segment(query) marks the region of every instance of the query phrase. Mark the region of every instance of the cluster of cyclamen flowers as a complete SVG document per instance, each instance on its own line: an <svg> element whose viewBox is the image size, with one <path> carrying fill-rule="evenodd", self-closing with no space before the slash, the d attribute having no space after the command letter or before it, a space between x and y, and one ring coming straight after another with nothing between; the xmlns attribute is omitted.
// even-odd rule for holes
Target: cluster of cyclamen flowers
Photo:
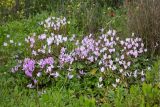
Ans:
<svg viewBox="0 0 160 107"><path fill-rule="evenodd" d="M48 30L46 29L51 29L56 30L54 31L60 30L61 26L65 26L67 24L65 16L64 18L50 17L48 17L46 20L39 23L40 25L44 26L45 29Z"/></svg>
<svg viewBox="0 0 160 107"><path fill-rule="evenodd" d="M60 74L61 76L61 69L68 69L69 72L66 72L66 76L70 79L74 77L74 76L71 71L74 71L71 67L72 64L77 62L78 61L83 61L87 63L85 64L92 64L90 63L96 64L97 68L99 68L99 72L102 73L107 72L107 70L117 71L118 74L121 74L127 77L129 76L133 76L136 78L138 74L138 70L132 72L128 70L132 64L132 62L131 58L136 58L143 53L147 51L148 50L144 48L144 45L142 39L137 37L127 38L124 40L120 40L120 38L116 35L116 31L114 30L110 30L106 33L102 33L100 36L96 37L92 34L85 36L82 40L76 39L76 36L74 35L71 37L64 36L59 34L55 34L52 32L45 34L36 35L35 33L27 38L25 38L25 40L29 45L29 47L31 51L31 56L27 58L26 58L21 62L22 66L22 70L25 72L26 76L37 82L36 78L40 77L42 73L46 73L44 74L57 78ZM51 17L40 23L43 24L45 28L53 28L53 30L58 30L62 27L66 25L66 20L65 18L61 19L53 17ZM71 43L76 47L69 51L66 46L65 48L63 45L68 43ZM54 47L59 47L60 49L57 57L54 52ZM21 67L19 63L17 67L12 68L12 72L16 72ZM86 71L87 70L83 69L79 71L79 74L87 74L82 71ZM141 73L140 71L141 76L144 76L144 71L142 71ZM101 83L103 79L101 76L99 80ZM118 81L119 83L120 79L116 79L116 83ZM102 87L102 83L97 86ZM40 43L40 46L35 44ZM66 66L63 65L68 65Z"/></svg>

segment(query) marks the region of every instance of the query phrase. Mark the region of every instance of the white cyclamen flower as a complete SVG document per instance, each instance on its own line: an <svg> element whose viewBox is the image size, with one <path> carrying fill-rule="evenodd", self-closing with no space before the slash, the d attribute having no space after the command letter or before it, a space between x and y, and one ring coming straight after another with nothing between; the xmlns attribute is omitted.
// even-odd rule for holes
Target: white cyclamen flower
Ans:
<svg viewBox="0 0 160 107"><path fill-rule="evenodd" d="M57 72L55 73L51 73L50 75L55 77L55 78L59 77L59 73Z"/></svg>
<svg viewBox="0 0 160 107"><path fill-rule="evenodd" d="M10 40L10 43L14 43L13 40Z"/></svg>
<svg viewBox="0 0 160 107"><path fill-rule="evenodd" d="M101 67L100 71L103 72L105 71L105 68L103 67Z"/></svg>
<svg viewBox="0 0 160 107"><path fill-rule="evenodd" d="M21 46L21 43L18 43L18 46Z"/></svg>
<svg viewBox="0 0 160 107"><path fill-rule="evenodd" d="M68 72L68 78L71 79L73 78L73 75L70 75Z"/></svg>
<svg viewBox="0 0 160 107"><path fill-rule="evenodd" d="M37 75L37 77L40 77L42 73L40 72L38 72Z"/></svg>
<svg viewBox="0 0 160 107"><path fill-rule="evenodd" d="M63 37L63 41L66 42L67 41L67 37Z"/></svg>
<svg viewBox="0 0 160 107"><path fill-rule="evenodd" d="M113 34L112 33L112 30L110 30L106 33L109 35Z"/></svg>
<svg viewBox="0 0 160 107"><path fill-rule="evenodd" d="M48 46L52 44L54 39L53 37L51 37L47 38L47 40Z"/></svg>
<svg viewBox="0 0 160 107"><path fill-rule="evenodd" d="M9 45L5 42L4 41L3 46L7 46Z"/></svg>
<svg viewBox="0 0 160 107"><path fill-rule="evenodd" d="M10 36L11 35L7 34L7 38L10 38Z"/></svg>
<svg viewBox="0 0 160 107"><path fill-rule="evenodd" d="M101 76L99 79L99 82L102 82L103 78Z"/></svg>
<svg viewBox="0 0 160 107"><path fill-rule="evenodd" d="M98 88L102 88L103 84L99 84L98 82Z"/></svg>
<svg viewBox="0 0 160 107"><path fill-rule="evenodd" d="M117 86L117 84L112 84L112 85L115 89Z"/></svg>
<svg viewBox="0 0 160 107"><path fill-rule="evenodd" d="M34 84L33 86L32 84L33 83L27 85L28 88L35 88Z"/></svg>
<svg viewBox="0 0 160 107"><path fill-rule="evenodd" d="M120 79L116 79L116 83L119 83L120 81Z"/></svg>

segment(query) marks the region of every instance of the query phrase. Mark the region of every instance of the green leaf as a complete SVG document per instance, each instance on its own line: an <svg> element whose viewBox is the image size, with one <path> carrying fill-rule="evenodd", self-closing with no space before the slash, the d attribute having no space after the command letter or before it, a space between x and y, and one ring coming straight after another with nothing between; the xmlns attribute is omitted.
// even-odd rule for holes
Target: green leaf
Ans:
<svg viewBox="0 0 160 107"><path fill-rule="evenodd" d="M89 72L93 75L95 75L98 69L99 68L94 68Z"/></svg>

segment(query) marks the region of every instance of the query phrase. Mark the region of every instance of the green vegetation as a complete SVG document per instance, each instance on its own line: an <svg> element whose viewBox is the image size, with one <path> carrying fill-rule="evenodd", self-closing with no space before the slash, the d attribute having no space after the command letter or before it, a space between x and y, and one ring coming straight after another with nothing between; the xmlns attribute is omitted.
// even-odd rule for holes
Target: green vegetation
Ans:
<svg viewBox="0 0 160 107"><path fill-rule="evenodd" d="M20 1L2 0L0 7L2 13L0 17L2 17L0 29L0 106L3 107L49 107L125 107L160 107L160 65L159 42L159 28L158 7L159 0L142 0L141 3L135 0L131 2L123 0L67 0L63 1L47 0L27 0ZM85 40L97 42L102 35L107 35L107 39L112 42L111 37L118 45L106 46L108 50L98 56L97 60L92 61L80 57L79 52L77 55L79 59L75 60L77 57L72 55L72 51L76 53L77 46L78 47L84 46L87 50L87 46L80 43L78 46L76 43ZM56 18L66 19L66 23L55 30L53 26L45 27L44 23L40 25L40 22L48 20L52 16ZM50 64L54 66L50 72L52 73L47 73L50 66L46 64L44 68L37 62L41 59L50 58L51 56L55 62ZM28 73L24 66L27 58L30 58L30 61L36 61L35 64L28 65L31 67L34 65L34 69L32 73ZM68 59L63 65L59 64L61 60L57 58L64 54L68 57L74 57L74 61L70 65ZM137 42L138 48L132 50L142 51L142 53L127 56L127 52L132 49ZM38 49L42 49L46 46L48 51L34 57L33 50L38 51ZM58 39L50 40L48 39L53 37L54 33L54 37L60 34L64 40L61 44L56 45ZM106 48L102 46L105 42L103 38L97 47L101 49ZM113 62L112 67L102 65L108 61ZM128 48L129 41L135 41L140 39L140 41L133 43L132 47ZM111 59L105 60L104 54L108 54L107 59L111 54ZM128 68L119 64L122 60L122 63L127 63ZM39 39L40 36L47 36L44 41ZM15 70L19 60L23 62L18 66L18 70ZM89 47L96 46L88 41ZM116 48L115 52L107 51L110 49ZM70 40L74 34L76 36L71 42ZM88 54L94 56L95 49L94 51ZM60 52L65 48L67 52ZM51 47L51 53L49 53L49 47ZM146 14L142 14L144 10ZM114 30L117 33L114 35ZM37 75L40 71L40 76ZM89 37L91 33L93 36ZM127 46L123 44L128 43ZM127 49L124 53L125 47ZM148 5L149 3L153 5ZM32 40L31 42L26 42ZM145 48L149 50L148 52Z"/></svg>
<svg viewBox="0 0 160 107"><path fill-rule="evenodd" d="M85 106L83 107L88 107L99 106L106 107L113 106L113 105L117 107L122 106L130 107L137 106L146 106L150 107L151 106L158 107L159 105L160 92L159 90L160 86L159 81L159 71L160 61L156 61L154 65L152 70L147 73L146 82L140 85L139 84L131 85L129 89L121 86L114 89L110 87L106 88L98 89L95 90L90 87L83 88L79 86L82 84L80 83L71 82L69 86L59 86L54 84L46 88L35 90L37 89L30 89L26 88L26 85L22 83L23 78L19 75L20 76L13 76L13 74L8 73L9 69L6 69L6 67L2 67L0 76L1 74L0 91L1 89L0 96L0 103L2 107L19 106L39 106L43 107L47 106L51 107L53 106L60 107L58 106L78 107Z"/></svg>

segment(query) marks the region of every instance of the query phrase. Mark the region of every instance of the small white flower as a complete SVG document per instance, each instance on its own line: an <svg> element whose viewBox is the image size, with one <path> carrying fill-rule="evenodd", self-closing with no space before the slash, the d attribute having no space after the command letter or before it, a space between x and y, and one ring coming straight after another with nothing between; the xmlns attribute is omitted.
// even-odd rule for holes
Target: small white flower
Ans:
<svg viewBox="0 0 160 107"><path fill-rule="evenodd" d="M68 72L68 78L71 79L73 78L73 75L70 75Z"/></svg>
<svg viewBox="0 0 160 107"><path fill-rule="evenodd" d="M35 55L36 57L37 53L37 52L33 50L32 51L32 55Z"/></svg>
<svg viewBox="0 0 160 107"><path fill-rule="evenodd" d="M69 67L67 70L69 71L73 71L74 70Z"/></svg>
<svg viewBox="0 0 160 107"><path fill-rule="evenodd" d="M37 37L41 40L47 39L46 38L46 34L42 34Z"/></svg>
<svg viewBox="0 0 160 107"><path fill-rule="evenodd" d="M104 28L102 28L99 30L103 33L104 32Z"/></svg>
<svg viewBox="0 0 160 107"><path fill-rule="evenodd" d="M107 54L104 54L103 57L103 59L107 59Z"/></svg>
<svg viewBox="0 0 160 107"><path fill-rule="evenodd" d="M124 69L127 69L129 67L126 65L124 65Z"/></svg>
<svg viewBox="0 0 160 107"><path fill-rule="evenodd" d="M79 40L77 40L75 44L75 45L79 45Z"/></svg>
<svg viewBox="0 0 160 107"><path fill-rule="evenodd" d="M121 74L123 71L123 69L118 70L120 71Z"/></svg>
<svg viewBox="0 0 160 107"><path fill-rule="evenodd" d="M13 40L10 40L10 43L14 43Z"/></svg>
<svg viewBox="0 0 160 107"><path fill-rule="evenodd" d="M18 46L21 46L21 43L18 43Z"/></svg>
<svg viewBox="0 0 160 107"><path fill-rule="evenodd" d="M100 71L103 72L105 71L105 68L103 67L101 67Z"/></svg>
<svg viewBox="0 0 160 107"><path fill-rule="evenodd" d="M40 91L38 91L38 94L39 96L45 94L47 92L44 90Z"/></svg>
<svg viewBox="0 0 160 107"><path fill-rule="evenodd" d="M120 81L120 79L116 79L116 83L119 83Z"/></svg>
<svg viewBox="0 0 160 107"><path fill-rule="evenodd" d="M119 60L119 58L114 59L116 60L117 63Z"/></svg>
<svg viewBox="0 0 160 107"><path fill-rule="evenodd" d="M144 47L144 43L141 43L141 46Z"/></svg>
<svg viewBox="0 0 160 107"><path fill-rule="evenodd" d="M30 41L26 38L25 37L25 42L29 43L28 42Z"/></svg>
<svg viewBox="0 0 160 107"><path fill-rule="evenodd" d="M7 34L7 38L10 38L10 36L11 35Z"/></svg>
<svg viewBox="0 0 160 107"><path fill-rule="evenodd" d="M150 71L151 69L151 67L146 68Z"/></svg>
<svg viewBox="0 0 160 107"><path fill-rule="evenodd" d="M135 70L133 74L134 77L137 78L137 70Z"/></svg>
<svg viewBox="0 0 160 107"><path fill-rule="evenodd" d="M47 40L48 46L52 44L54 39L53 37L51 37L47 38Z"/></svg>
<svg viewBox="0 0 160 107"><path fill-rule="evenodd" d="M50 75L55 77L55 78L59 77L59 73L57 72L55 73L51 73Z"/></svg>
<svg viewBox="0 0 160 107"><path fill-rule="evenodd" d="M38 72L37 75L37 77L40 77L42 73L40 72Z"/></svg>
<svg viewBox="0 0 160 107"><path fill-rule="evenodd" d="M9 45L5 42L4 41L3 46L7 46Z"/></svg>
<svg viewBox="0 0 160 107"><path fill-rule="evenodd" d="M118 42L119 38L119 37L117 37L116 39Z"/></svg>
<svg viewBox="0 0 160 107"><path fill-rule="evenodd" d="M11 70L12 73L15 73L15 71L13 67Z"/></svg>
<svg viewBox="0 0 160 107"><path fill-rule="evenodd" d="M47 73L51 72L53 67L52 66L48 66L46 71Z"/></svg>
<svg viewBox="0 0 160 107"><path fill-rule="evenodd" d="M155 47L157 47L159 45L156 41L156 43Z"/></svg>
<svg viewBox="0 0 160 107"><path fill-rule="evenodd" d="M108 55L108 59L112 58L111 57L111 55Z"/></svg>
<svg viewBox="0 0 160 107"><path fill-rule="evenodd" d="M142 41L141 37L140 39L139 37L139 41Z"/></svg>
<svg viewBox="0 0 160 107"><path fill-rule="evenodd" d="M121 59L124 59L124 55L123 56L122 54Z"/></svg>
<svg viewBox="0 0 160 107"><path fill-rule="evenodd" d="M102 82L103 78L101 76L99 79L99 82Z"/></svg>
<svg viewBox="0 0 160 107"><path fill-rule="evenodd" d="M70 21L66 22L69 24L70 24Z"/></svg>
<svg viewBox="0 0 160 107"><path fill-rule="evenodd" d="M120 41L120 44L123 45L124 45L124 41Z"/></svg>
<svg viewBox="0 0 160 107"><path fill-rule="evenodd" d="M124 63L121 61L119 61L119 64L122 65Z"/></svg>
<svg viewBox="0 0 160 107"><path fill-rule="evenodd" d="M108 35L112 35L112 30L109 30L107 33Z"/></svg>
<svg viewBox="0 0 160 107"><path fill-rule="evenodd" d="M116 34L116 31L114 29L112 35L113 36L117 35Z"/></svg>
<svg viewBox="0 0 160 107"><path fill-rule="evenodd" d="M51 53L51 46L49 46L48 49L48 53Z"/></svg>
<svg viewBox="0 0 160 107"><path fill-rule="evenodd" d="M102 61L99 61L99 65L103 64L102 63Z"/></svg>
<svg viewBox="0 0 160 107"><path fill-rule="evenodd" d="M130 60L128 63L127 61L127 63L128 68L131 64Z"/></svg>
<svg viewBox="0 0 160 107"><path fill-rule="evenodd" d="M141 75L144 76L145 75L143 70L142 69Z"/></svg>
<svg viewBox="0 0 160 107"><path fill-rule="evenodd" d="M33 83L27 85L28 88L35 88L34 84L33 86L32 84Z"/></svg>
<svg viewBox="0 0 160 107"><path fill-rule="evenodd" d="M115 89L117 86L117 84L112 84L112 85Z"/></svg>
<svg viewBox="0 0 160 107"><path fill-rule="evenodd" d="M83 75L87 74L82 70L81 70L78 72L82 75Z"/></svg>
<svg viewBox="0 0 160 107"><path fill-rule="evenodd" d="M136 47L134 47L135 50L136 48L137 47L140 45L137 43L135 45Z"/></svg>
<svg viewBox="0 0 160 107"><path fill-rule="evenodd" d="M144 76L143 78L142 76L141 81L144 82L145 80Z"/></svg>
<svg viewBox="0 0 160 107"><path fill-rule="evenodd" d="M98 82L98 88L102 88L103 84L99 84Z"/></svg>
<svg viewBox="0 0 160 107"><path fill-rule="evenodd" d="M113 65L112 69L113 71L117 69L117 67Z"/></svg>
<svg viewBox="0 0 160 107"><path fill-rule="evenodd" d="M144 49L144 52L147 52L147 49Z"/></svg>
<svg viewBox="0 0 160 107"><path fill-rule="evenodd" d="M130 38L126 38L126 41L129 42L130 40Z"/></svg>
<svg viewBox="0 0 160 107"><path fill-rule="evenodd" d="M111 41L113 41L113 39L115 38L111 37Z"/></svg>
<svg viewBox="0 0 160 107"><path fill-rule="evenodd" d="M73 34L73 36L68 40L70 41L74 41L75 37L75 34Z"/></svg>
<svg viewBox="0 0 160 107"><path fill-rule="evenodd" d="M63 37L63 41L66 42L67 41L67 37Z"/></svg>
<svg viewBox="0 0 160 107"><path fill-rule="evenodd" d="M130 77L131 77L132 73L131 71L131 73L127 72L127 76Z"/></svg>

